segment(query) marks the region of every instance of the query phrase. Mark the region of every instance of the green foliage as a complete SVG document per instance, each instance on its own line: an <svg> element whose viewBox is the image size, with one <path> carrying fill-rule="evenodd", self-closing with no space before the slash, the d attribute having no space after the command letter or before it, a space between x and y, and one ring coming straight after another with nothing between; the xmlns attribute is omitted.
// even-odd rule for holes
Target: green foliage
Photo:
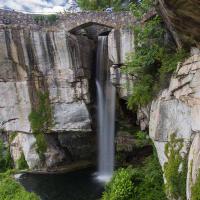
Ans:
<svg viewBox="0 0 200 200"><path fill-rule="evenodd" d="M139 131L135 133L136 137L134 145L136 148L141 148L147 145L150 145L151 143L151 141L149 137L146 132L140 131Z"/></svg>
<svg viewBox="0 0 200 200"><path fill-rule="evenodd" d="M152 76L148 75L144 75L142 79L140 80L138 79L136 83L134 85L133 91L131 96L129 97L128 102L128 108L131 109L135 109L140 105L146 105L152 100L153 96L152 91L153 83Z"/></svg>
<svg viewBox="0 0 200 200"><path fill-rule="evenodd" d="M169 161L165 163L164 168L164 175L166 179L165 189L167 194L170 199L177 199L181 196L181 200L186 200L186 185L187 167L187 163L186 154L184 157L181 155L181 151L183 147L183 139L177 139L175 134L170 135L170 141L166 144L165 149L165 154L168 160Z"/></svg>
<svg viewBox="0 0 200 200"><path fill-rule="evenodd" d="M113 7L115 11L116 10L121 10L121 0L79 0L77 1L79 6L84 10L102 10L108 7Z"/></svg>
<svg viewBox="0 0 200 200"><path fill-rule="evenodd" d="M133 191L134 190L131 178L131 171L130 173L128 169L122 169L124 168L120 169L114 174L114 175L111 182L109 184L106 188L106 192L104 192L102 200L127 200L131 199Z"/></svg>
<svg viewBox="0 0 200 200"><path fill-rule="evenodd" d="M36 23L42 23L40 22L48 23L49 22L51 24L55 23L59 18L56 14L52 14L48 15L35 15L33 18Z"/></svg>
<svg viewBox="0 0 200 200"><path fill-rule="evenodd" d="M159 16L154 17L143 24L139 23L134 29L135 35L135 52L128 56L126 65L128 66L123 69L130 74L135 76L136 80L134 86L132 95L129 99L128 104L128 108L133 109L142 106L144 106L148 104L160 90L168 86L169 79L176 68L178 62L183 60L186 56L186 52L182 50L177 50L173 49L169 44L165 42L166 31ZM132 3L131 8L134 14L140 19L153 5L152 0L144 0L140 3L136 4Z"/></svg>
<svg viewBox="0 0 200 200"><path fill-rule="evenodd" d="M6 174L0 174L0 200L39 200L39 197L38 197L33 193L26 192L24 188L18 183L8 175Z"/></svg>
<svg viewBox="0 0 200 200"><path fill-rule="evenodd" d="M143 140L147 139L147 133L143 131L138 131L136 134L136 138L142 140Z"/></svg>
<svg viewBox="0 0 200 200"><path fill-rule="evenodd" d="M142 0L142 2L138 3L133 2L129 5L131 10L133 11L133 15L139 19L141 19L144 14L148 12L151 7L153 7L153 1L151 0Z"/></svg>
<svg viewBox="0 0 200 200"><path fill-rule="evenodd" d="M31 124L31 127L36 138L37 147L37 151L39 154L40 158L44 158L44 155L43 155L46 151L47 146L44 134L49 132L49 128L52 126L53 122L52 117L52 113L51 106L49 102L49 94L47 93L38 92L37 94L38 98L38 105L32 111L29 116L29 120Z"/></svg>
<svg viewBox="0 0 200 200"><path fill-rule="evenodd" d="M34 107L32 110L32 111L29 116L29 120L31 124L31 127L34 133L44 133L48 131L48 130L52 125L52 114L51 107L49 101L49 94L47 93L38 92L37 94L38 98L38 104L35 109Z"/></svg>
<svg viewBox="0 0 200 200"><path fill-rule="evenodd" d="M12 159L10 153L9 147L4 147L3 141L1 139L0 141L0 172L4 172L8 169L11 169L12 167Z"/></svg>
<svg viewBox="0 0 200 200"><path fill-rule="evenodd" d="M199 169L198 175L196 179L196 181L194 185L192 186L191 191L191 200L200 200L200 171Z"/></svg>
<svg viewBox="0 0 200 200"><path fill-rule="evenodd" d="M43 160L44 160L44 153L46 152L47 148L47 144L45 139L45 135L41 133L36 133L35 136L36 137L37 149L36 149L38 154L39 154L40 159Z"/></svg>
<svg viewBox="0 0 200 200"><path fill-rule="evenodd" d="M166 196L164 192L164 186L162 172L155 150L154 149L154 153L151 157L147 158L143 165L139 167L135 168L129 167L126 169L121 169L115 172L115 173L110 183L107 184L106 189L103 195L103 200L162 200L167 200Z"/></svg>
<svg viewBox="0 0 200 200"><path fill-rule="evenodd" d="M24 153L22 153L20 158L19 159L18 161L17 159L17 168L20 170L28 169L29 167L25 158Z"/></svg>

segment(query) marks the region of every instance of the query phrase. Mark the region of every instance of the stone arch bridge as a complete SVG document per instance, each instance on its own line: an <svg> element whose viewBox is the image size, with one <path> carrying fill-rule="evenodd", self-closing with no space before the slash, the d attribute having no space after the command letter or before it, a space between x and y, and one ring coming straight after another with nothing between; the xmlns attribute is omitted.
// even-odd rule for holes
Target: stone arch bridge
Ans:
<svg viewBox="0 0 200 200"><path fill-rule="evenodd" d="M78 27L83 27L88 26L92 24L97 24L116 29L119 29L125 27L129 27L135 23L135 19L130 12L114 12L110 13L106 12L86 12L70 13L58 14L58 18L57 22L52 24L48 20L44 21L39 21L35 20L38 15L39 14L27 14L19 12L8 10L4 10L0 9L0 25L3 26L8 26L10 25L30 27L34 28L53 27L63 27L65 30L70 31Z"/></svg>

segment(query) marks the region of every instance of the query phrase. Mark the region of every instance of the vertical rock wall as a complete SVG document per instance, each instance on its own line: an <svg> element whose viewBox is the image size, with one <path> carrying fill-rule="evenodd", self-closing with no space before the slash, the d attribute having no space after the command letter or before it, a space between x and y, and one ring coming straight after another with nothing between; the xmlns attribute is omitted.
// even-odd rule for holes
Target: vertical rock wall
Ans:
<svg viewBox="0 0 200 200"><path fill-rule="evenodd" d="M183 64L179 64L177 70L171 79L169 88L165 90L161 93L159 97L154 100L151 105L149 127L149 133L152 140L153 140L157 150L159 159L162 167L167 160L165 153L165 144L170 141L170 135L175 134L177 138L183 139L184 145L182 151L188 154L187 190L187 199L191 199L191 186L195 183L196 179L199 174L200 164L200 160L199 156L200 152L200 139L199 141L200 128L199 124L200 120L200 98L199 94L200 84L200 54L196 54L188 58Z"/></svg>
<svg viewBox="0 0 200 200"><path fill-rule="evenodd" d="M127 57L130 53L134 52L134 34L132 29L128 28L124 29L116 30L111 31L108 38L108 42L109 58L111 67L110 68L111 79L112 83L116 85L118 90L119 97L122 98L127 99L127 98L131 93L132 88L134 80L134 77L125 73L122 73L120 67L124 65L126 61Z"/></svg>
<svg viewBox="0 0 200 200"><path fill-rule="evenodd" d="M67 32L60 30L55 31L42 29L40 30L21 29L12 27L13 28L1 28L0 31L0 87L0 96L1 100L0 107L0 121L5 122L4 129L9 132L15 132L19 133L12 143L11 148L12 155L16 161L19 157L19 152L23 151L30 168L36 167L40 165L38 156L36 152L35 142L28 117L32 110L38 103L37 92L48 93L50 106L52 110L53 122L53 126L48 128L53 132L91 132L91 121L89 112L87 107L90 103L89 85L90 77L90 73L93 61L93 55L95 46L94 42L83 36L77 36L71 35ZM49 142L51 136L45 135L49 145L46 154L46 165L50 166L65 159L64 150L60 149L57 142Z"/></svg>

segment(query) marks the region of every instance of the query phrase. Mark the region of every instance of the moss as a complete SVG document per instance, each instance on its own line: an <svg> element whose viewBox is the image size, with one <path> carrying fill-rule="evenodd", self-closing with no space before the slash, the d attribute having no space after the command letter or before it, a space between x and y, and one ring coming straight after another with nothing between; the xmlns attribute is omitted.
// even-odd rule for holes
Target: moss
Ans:
<svg viewBox="0 0 200 200"><path fill-rule="evenodd" d="M12 178L11 177L8 173L3 173L5 174L0 174L0 200L39 200L39 197L38 197L33 193L26 192L24 188Z"/></svg>
<svg viewBox="0 0 200 200"><path fill-rule="evenodd" d="M50 128L52 127L53 122L52 117L52 113L51 106L49 100L49 94L47 93L37 92L38 101L38 105L34 108L33 107L32 111L29 116L29 120L31 124L32 131L36 138L37 150L37 151L39 154L40 158L44 158L44 154L46 151L47 145L44 134L48 133Z"/></svg>
<svg viewBox="0 0 200 200"><path fill-rule="evenodd" d="M195 184L191 187L191 200L200 200L200 171L199 169L198 175L196 179L196 180Z"/></svg>
<svg viewBox="0 0 200 200"><path fill-rule="evenodd" d="M186 200L186 186L187 166L187 155L181 156L181 151L183 147L183 139L178 139L174 133L170 137L170 141L166 144L165 149L165 154L168 160L164 165L164 175L166 179L165 189L167 194L170 199L177 199L181 196L181 200Z"/></svg>
<svg viewBox="0 0 200 200"><path fill-rule="evenodd" d="M22 153L21 156L17 161L17 168L20 170L28 169L29 167L25 158L24 153Z"/></svg>

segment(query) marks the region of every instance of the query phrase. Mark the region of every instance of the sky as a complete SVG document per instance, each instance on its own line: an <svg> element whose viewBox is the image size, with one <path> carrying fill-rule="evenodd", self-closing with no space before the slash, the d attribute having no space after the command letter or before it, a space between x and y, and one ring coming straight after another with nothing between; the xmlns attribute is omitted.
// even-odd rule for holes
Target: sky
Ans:
<svg viewBox="0 0 200 200"><path fill-rule="evenodd" d="M67 5L68 0L0 0L0 8L13 9L17 11L21 11L39 13L51 13L63 11L64 9L68 7L68 3Z"/></svg>

